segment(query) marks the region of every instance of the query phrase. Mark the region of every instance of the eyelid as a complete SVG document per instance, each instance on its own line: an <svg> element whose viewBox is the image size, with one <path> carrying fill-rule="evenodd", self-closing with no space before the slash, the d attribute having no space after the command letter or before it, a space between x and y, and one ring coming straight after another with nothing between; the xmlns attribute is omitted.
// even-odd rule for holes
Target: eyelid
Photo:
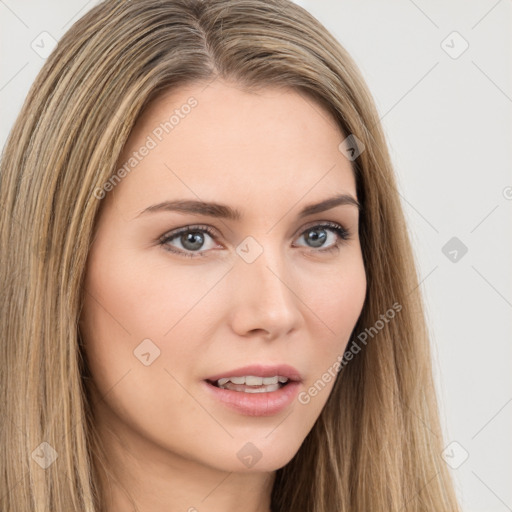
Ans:
<svg viewBox="0 0 512 512"><path fill-rule="evenodd" d="M187 225L170 230L159 237L159 240L167 239L172 236L173 237L178 235L181 233L195 230L207 232L210 236L222 237L219 230L218 230L212 226L205 224L187 224ZM349 234L351 230L347 228L345 224L337 221L323 220L317 220L311 221L303 225L294 232L292 236L295 237L302 234L306 230L317 226L328 225L334 227L339 226Z"/></svg>
<svg viewBox="0 0 512 512"><path fill-rule="evenodd" d="M335 227L339 226L348 232L348 230L343 223L337 222L338 221L323 220L315 220L307 223L303 225L295 232L293 236L301 235L305 231L314 227L321 226L331 227Z"/></svg>
<svg viewBox="0 0 512 512"><path fill-rule="evenodd" d="M187 225L173 229L163 234L159 239L160 240L168 239L172 237L175 237L184 232L200 231L203 232L203 231L207 233L211 236L219 236L219 231L212 227L212 226L200 224L189 224Z"/></svg>

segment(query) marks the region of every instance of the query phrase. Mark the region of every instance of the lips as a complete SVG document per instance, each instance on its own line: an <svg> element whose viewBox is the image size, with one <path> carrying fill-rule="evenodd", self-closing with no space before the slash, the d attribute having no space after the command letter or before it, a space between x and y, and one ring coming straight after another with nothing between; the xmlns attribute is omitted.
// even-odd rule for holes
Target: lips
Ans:
<svg viewBox="0 0 512 512"><path fill-rule="evenodd" d="M302 378L298 370L288 365L281 364L277 365L250 365L242 368L232 369L204 379L204 390L216 401L241 414L248 416L269 416L281 413L292 405L301 385Z"/></svg>

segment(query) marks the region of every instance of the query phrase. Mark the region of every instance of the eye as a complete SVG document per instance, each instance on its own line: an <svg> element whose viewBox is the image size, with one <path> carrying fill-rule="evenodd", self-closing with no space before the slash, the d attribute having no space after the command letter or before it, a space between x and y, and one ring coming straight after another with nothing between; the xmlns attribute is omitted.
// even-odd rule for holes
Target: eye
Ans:
<svg viewBox="0 0 512 512"><path fill-rule="evenodd" d="M185 226L169 233L165 235L160 239L159 244L169 251L185 257L204 257L208 255L208 251L217 246L213 242L217 234L209 226ZM303 238L308 245L298 244L310 249L316 253L323 253L335 250L343 243L349 239L350 235L349 231L339 224L331 222L325 222L325 223L313 225L302 232L299 240Z"/></svg>
<svg viewBox="0 0 512 512"><path fill-rule="evenodd" d="M315 249L321 248L315 252L327 252L337 249L339 246L350 238L350 234L348 230L339 224L331 222L326 222L319 225L315 225L308 228L304 231L299 240L303 238L309 245L308 247ZM329 241L331 243L325 243Z"/></svg>
<svg viewBox="0 0 512 512"><path fill-rule="evenodd" d="M207 226L186 226L170 233L171 234L166 235L160 240L160 244L168 251L187 257L206 256L205 252L209 248L203 249L206 238L210 238L213 240L215 233L212 229ZM175 240L182 247L177 247L169 244ZM198 251L204 249L200 252Z"/></svg>

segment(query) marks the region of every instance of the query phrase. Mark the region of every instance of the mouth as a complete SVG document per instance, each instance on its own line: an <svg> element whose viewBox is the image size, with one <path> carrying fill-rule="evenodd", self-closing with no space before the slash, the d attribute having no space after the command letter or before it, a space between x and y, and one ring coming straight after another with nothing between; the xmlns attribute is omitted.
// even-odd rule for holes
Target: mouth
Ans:
<svg viewBox="0 0 512 512"><path fill-rule="evenodd" d="M225 377L215 380L207 379L207 382L216 387L233 391L249 393L258 393L273 392L278 390L287 385L289 381L288 377L277 375L270 377L265 377L249 375L247 376L239 376Z"/></svg>
<svg viewBox="0 0 512 512"><path fill-rule="evenodd" d="M302 377L296 369L288 365L275 365L271 366L259 365L252 365L247 367L227 371L205 379L206 389L212 397L239 413L250 416L269 416L283 411L292 404L302 381Z"/></svg>

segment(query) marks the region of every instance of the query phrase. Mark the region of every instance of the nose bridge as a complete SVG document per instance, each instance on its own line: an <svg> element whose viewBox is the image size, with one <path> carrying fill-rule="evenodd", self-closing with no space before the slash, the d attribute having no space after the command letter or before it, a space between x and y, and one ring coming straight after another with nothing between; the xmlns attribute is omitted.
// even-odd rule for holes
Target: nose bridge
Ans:
<svg viewBox="0 0 512 512"><path fill-rule="evenodd" d="M273 336L285 334L292 329L298 326L300 319L299 301L293 288L289 264L286 260L286 256L277 245L271 246L270 240L263 244L256 245L254 239L242 243L238 248L240 259L236 264L236 268L233 276L237 289L235 294L237 298L234 305L234 325L238 331L264 330Z"/></svg>

